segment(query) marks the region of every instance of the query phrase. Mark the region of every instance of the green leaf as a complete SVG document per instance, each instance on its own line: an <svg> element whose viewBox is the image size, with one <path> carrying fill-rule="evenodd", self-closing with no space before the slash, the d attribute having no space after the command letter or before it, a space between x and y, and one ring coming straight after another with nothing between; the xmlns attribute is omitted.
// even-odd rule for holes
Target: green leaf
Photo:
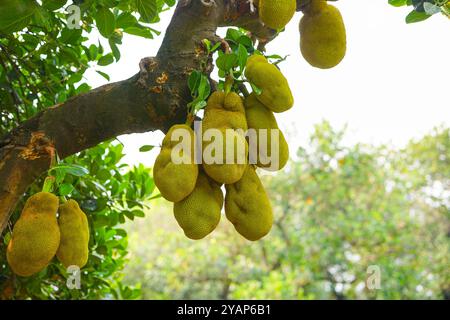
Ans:
<svg viewBox="0 0 450 320"><path fill-rule="evenodd" d="M74 190L74 186L70 184L65 183L59 186L59 195L62 196L66 196L70 194Z"/></svg>
<svg viewBox="0 0 450 320"><path fill-rule="evenodd" d="M112 51L113 55L117 62L118 61L119 61L121 56L120 51L117 45L110 39L109 42L110 47Z"/></svg>
<svg viewBox="0 0 450 320"><path fill-rule="evenodd" d="M407 4L407 0L388 0L388 2L390 5L398 7L403 6Z"/></svg>
<svg viewBox="0 0 450 320"><path fill-rule="evenodd" d="M133 210L132 213L135 217L145 217L145 215L144 211L140 210Z"/></svg>
<svg viewBox="0 0 450 320"><path fill-rule="evenodd" d="M175 5L176 1L177 0L164 0L164 1L167 5L171 7Z"/></svg>
<svg viewBox="0 0 450 320"><path fill-rule="evenodd" d="M238 43L246 47L247 48L252 48L253 46L252 40L247 36L245 35L243 36L242 36L238 39Z"/></svg>
<svg viewBox="0 0 450 320"><path fill-rule="evenodd" d="M250 84L252 88L253 92L255 92L256 95L260 95L262 92L262 90L258 87L252 83L250 83Z"/></svg>
<svg viewBox="0 0 450 320"><path fill-rule="evenodd" d="M156 146L148 145L143 145L145 146L141 146L139 149L140 152L148 152L152 150L154 150L152 149Z"/></svg>
<svg viewBox="0 0 450 320"><path fill-rule="evenodd" d="M109 53L101 57L98 61L98 65L103 66L109 65L110 64L114 62L114 57L112 53Z"/></svg>
<svg viewBox="0 0 450 320"><path fill-rule="evenodd" d="M58 40L64 43L73 45L77 44L80 40L82 36L82 29L74 29L64 28L61 32L61 34Z"/></svg>
<svg viewBox="0 0 450 320"><path fill-rule="evenodd" d="M43 0L42 2L42 6L46 9L52 11L54 11L64 6L67 2L67 0Z"/></svg>
<svg viewBox="0 0 450 320"><path fill-rule="evenodd" d="M221 69L227 72L237 66L238 61L238 57L236 54L232 53L228 54L225 54L219 57L218 58L216 62L217 66Z"/></svg>
<svg viewBox="0 0 450 320"><path fill-rule="evenodd" d="M198 90L198 87L200 83L201 75L202 75L200 71L196 70L194 70L190 75L188 79L188 86L191 92L191 95L194 96L196 91Z"/></svg>
<svg viewBox="0 0 450 320"><path fill-rule="evenodd" d="M235 41L237 43L242 35L243 35L239 30L231 28L230 27L227 31L226 38L227 39Z"/></svg>
<svg viewBox="0 0 450 320"><path fill-rule="evenodd" d="M195 111L198 111L206 107L207 106L207 102L204 100L197 102L194 106Z"/></svg>
<svg viewBox="0 0 450 320"><path fill-rule="evenodd" d="M97 12L94 17L96 22L96 25L101 35L105 37L105 38L109 38L113 32L115 28L115 20L114 15L110 10L110 9L102 7Z"/></svg>
<svg viewBox="0 0 450 320"><path fill-rule="evenodd" d="M431 17L431 16L424 12L419 12L414 10L408 14L405 20L406 20L406 23L414 23L423 21Z"/></svg>
<svg viewBox="0 0 450 320"><path fill-rule="evenodd" d="M244 70L245 67L247 62L248 57L248 53L246 48L241 44L239 44L238 51L238 60L239 66L241 70Z"/></svg>
<svg viewBox="0 0 450 320"><path fill-rule="evenodd" d="M153 39L153 35L151 31L151 29L143 27L144 26L137 26L133 27L129 27L125 29L124 28L124 32L132 35L143 37L149 39Z"/></svg>
<svg viewBox="0 0 450 320"><path fill-rule="evenodd" d="M80 81L81 81L83 75L80 73L75 73L73 74L69 77L69 78L67 82L70 84L75 84L79 82Z"/></svg>
<svg viewBox="0 0 450 320"><path fill-rule="evenodd" d="M210 93L211 90L209 81L207 77L205 75L201 74L200 84L199 85L198 92L198 96L199 100L205 100L209 97Z"/></svg>
<svg viewBox="0 0 450 320"><path fill-rule="evenodd" d="M81 84L81 85L77 87L76 92L77 94L86 93L90 91L91 89L91 87L86 83L85 83Z"/></svg>
<svg viewBox="0 0 450 320"><path fill-rule="evenodd" d="M156 0L135 0L135 4L138 11L143 21L149 23L157 16L157 4Z"/></svg>
<svg viewBox="0 0 450 320"><path fill-rule="evenodd" d="M104 72L97 70L95 71L107 80L110 81L110 76Z"/></svg>
<svg viewBox="0 0 450 320"><path fill-rule="evenodd" d="M64 173L69 174L80 177L88 174L90 172L84 167L79 165L73 164L60 164L50 169L49 172L53 172L60 171Z"/></svg>
<svg viewBox="0 0 450 320"><path fill-rule="evenodd" d="M136 18L130 13L126 12L122 12L117 18L116 23L116 27L120 28L124 28L135 26L138 22Z"/></svg>
<svg viewBox="0 0 450 320"><path fill-rule="evenodd" d="M31 18L39 7L35 1L11 0L2 0L0 3L0 29L2 32L9 33L15 32L21 30L27 26Z"/></svg>
<svg viewBox="0 0 450 320"><path fill-rule="evenodd" d="M429 15L433 15L441 12L441 8L438 6L428 2L425 2L423 6L424 6L424 11Z"/></svg>

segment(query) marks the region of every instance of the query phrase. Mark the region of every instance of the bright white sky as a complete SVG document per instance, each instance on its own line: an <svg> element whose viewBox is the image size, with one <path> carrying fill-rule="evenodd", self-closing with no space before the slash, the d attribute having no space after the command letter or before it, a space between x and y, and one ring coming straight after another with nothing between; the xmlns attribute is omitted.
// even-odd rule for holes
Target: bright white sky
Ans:
<svg viewBox="0 0 450 320"><path fill-rule="evenodd" d="M348 143L364 142L371 143L391 143L398 146L404 145L410 138L418 138L439 124L450 125L449 81L450 77L450 20L439 14L424 22L408 25L403 21L410 8L396 8L387 4L387 0L341 0L336 5L342 12L347 28L348 49L346 58L338 67L328 70L319 70L308 65L300 55L298 25L302 13L297 13L284 32L267 47L268 52L291 56L281 66L283 72L288 79L295 98L295 106L288 112L277 115L280 127L290 132L289 141L292 151L296 146L306 144L315 124L325 118L338 128L348 124ZM163 34L156 39L151 40L125 35L121 49L122 58L118 63L99 69L111 75L111 81L117 81L133 76L138 70L138 63L143 56L155 56L163 38ZM149 153L141 153L137 150L143 144L160 145L163 136L160 132L144 134L123 136L119 138L125 145L126 161L131 164L143 163L151 167L159 148ZM107 82L92 70L86 74L88 83L95 87ZM161 23L155 28L164 32L172 15L171 11L162 14Z"/></svg>

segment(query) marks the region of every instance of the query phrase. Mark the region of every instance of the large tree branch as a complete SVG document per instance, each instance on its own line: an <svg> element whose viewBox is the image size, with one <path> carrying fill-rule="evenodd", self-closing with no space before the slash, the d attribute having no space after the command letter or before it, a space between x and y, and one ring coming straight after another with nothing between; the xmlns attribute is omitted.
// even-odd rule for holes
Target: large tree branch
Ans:
<svg viewBox="0 0 450 320"><path fill-rule="evenodd" d="M247 0L180 0L171 21L160 49L156 57L144 58L140 64L140 71L132 78L119 82L108 84L81 95L74 97L63 103L49 108L23 123L0 140L0 232L3 231L18 201L33 181L49 168L51 150L56 149L60 157L64 158L122 134L161 130L166 131L172 124L186 121L186 105L191 99L186 83L191 71L206 63L206 74L212 71L212 62L203 49L202 39L219 40L215 31L221 26L235 26L244 27L258 37L269 40L275 37L275 32L265 27L259 22L257 13L251 11Z"/></svg>

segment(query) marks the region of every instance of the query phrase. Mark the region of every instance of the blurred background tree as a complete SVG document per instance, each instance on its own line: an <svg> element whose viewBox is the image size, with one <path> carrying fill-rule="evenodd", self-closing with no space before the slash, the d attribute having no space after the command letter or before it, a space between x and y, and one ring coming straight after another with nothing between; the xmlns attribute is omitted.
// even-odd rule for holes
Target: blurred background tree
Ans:
<svg viewBox="0 0 450 320"><path fill-rule="evenodd" d="M271 233L262 241L251 243L241 238L224 217L220 223L219 230L205 240L197 242L187 240L177 225L167 202L159 200L145 220L128 225L130 260L125 269L124 283L141 286L141 297L148 299L396 299L449 298L450 292L449 252L450 214L450 130L445 128L437 128L430 134L400 150L385 146L374 146L359 144L349 147L344 144L345 130L334 130L327 121L317 125L308 147L298 149L297 156L281 174L263 177L274 207L275 225ZM369 290L366 285L369 265L378 267L381 273L381 287L377 290Z"/></svg>

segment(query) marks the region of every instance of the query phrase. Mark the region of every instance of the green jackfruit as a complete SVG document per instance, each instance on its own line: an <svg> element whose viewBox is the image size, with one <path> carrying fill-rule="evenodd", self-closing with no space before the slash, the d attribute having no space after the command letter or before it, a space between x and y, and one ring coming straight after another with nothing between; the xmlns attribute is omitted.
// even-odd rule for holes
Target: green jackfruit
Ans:
<svg viewBox="0 0 450 320"><path fill-rule="evenodd" d="M59 224L61 236L60 245L56 254L59 261L66 267L75 265L81 268L87 263L89 252L88 246L89 240L89 227L87 218L84 212L80 208L78 204L75 200L69 200L59 207Z"/></svg>
<svg viewBox="0 0 450 320"><path fill-rule="evenodd" d="M186 125L175 125L170 128L163 141L160 153L156 159L153 171L154 181L162 196L169 201L174 202L178 202L187 197L192 192L195 187L198 175L198 166L195 162L194 147L195 141L193 129ZM183 138L174 137L175 132L183 134ZM177 163L173 161L172 156L176 156L181 163ZM186 150L182 149L178 144L186 145ZM188 143L190 143L190 152L184 152L189 150ZM173 138L177 138L176 141L172 141ZM189 141L183 141L187 139Z"/></svg>
<svg viewBox="0 0 450 320"><path fill-rule="evenodd" d="M248 60L246 65L245 76L262 91L260 95L257 96L258 100L264 104L269 109L274 112L278 113L286 111L293 107L294 101L293 96L286 78L283 75L279 69L274 65L269 63L266 58L260 55L252 55Z"/></svg>
<svg viewBox="0 0 450 320"><path fill-rule="evenodd" d="M211 179L204 173L200 171L196 186L194 190L188 197L181 201L174 204L174 214L177 221L187 237L194 240L202 239L212 232L217 226L221 217L221 209L223 205L223 194L221 190L220 185Z"/></svg>
<svg viewBox="0 0 450 320"><path fill-rule="evenodd" d="M273 217L272 208L266 192L252 165L248 166L246 171L241 180L234 184L230 185L226 185L225 210L227 219L233 224L238 233L250 241L255 241L260 239L270 232L273 222Z"/></svg>
<svg viewBox="0 0 450 320"><path fill-rule="evenodd" d="M212 94L208 100L202 125L203 134L204 140L208 135L208 130L215 129L211 133L217 133L217 137L221 142L222 149L217 151L214 147L217 142L213 138L211 142L203 141L203 167L207 175L217 182L224 184L231 184L241 179L247 165L248 151L248 145L245 139L245 133L247 130L247 124L245 114L245 110L242 99L239 95L233 92L226 95L222 92L217 91ZM205 159L211 155L217 159L219 163L211 163L213 159ZM216 153L221 151L221 155ZM227 161L227 157L231 161Z"/></svg>
<svg viewBox="0 0 450 320"><path fill-rule="evenodd" d="M259 0L258 9L260 18L263 23L269 27L276 30L284 28L287 25L294 15L296 11L296 0Z"/></svg>
<svg viewBox="0 0 450 320"><path fill-rule="evenodd" d="M324 0L312 0L311 4L305 9L304 14L300 22L299 31L300 29L300 46L302 54L309 64L315 67L323 69L333 68L341 62L345 56L346 52L346 31L342 16L339 10L335 7L326 3Z"/></svg>
<svg viewBox="0 0 450 320"><path fill-rule="evenodd" d="M12 236L7 248L7 260L13 272L20 276L30 276L44 269L50 262L57 252L60 242L60 232L56 217L59 202L58 197L50 193L44 192L40 192L31 196L26 202L20 217L14 226Z"/></svg>
<svg viewBox="0 0 450 320"><path fill-rule="evenodd" d="M246 116L249 129L255 129L257 137L257 150L253 150L249 149L250 152L256 152L255 156L257 160L257 166L275 171L282 169L286 164L289 158L289 147L282 132L279 129L276 119L273 113L262 104L257 98L255 93L253 93L245 99ZM260 130L265 129L267 130L267 142L263 143L260 139ZM277 141L272 141L271 130L278 130L278 137ZM279 152L275 155L272 155L271 151L274 143Z"/></svg>

